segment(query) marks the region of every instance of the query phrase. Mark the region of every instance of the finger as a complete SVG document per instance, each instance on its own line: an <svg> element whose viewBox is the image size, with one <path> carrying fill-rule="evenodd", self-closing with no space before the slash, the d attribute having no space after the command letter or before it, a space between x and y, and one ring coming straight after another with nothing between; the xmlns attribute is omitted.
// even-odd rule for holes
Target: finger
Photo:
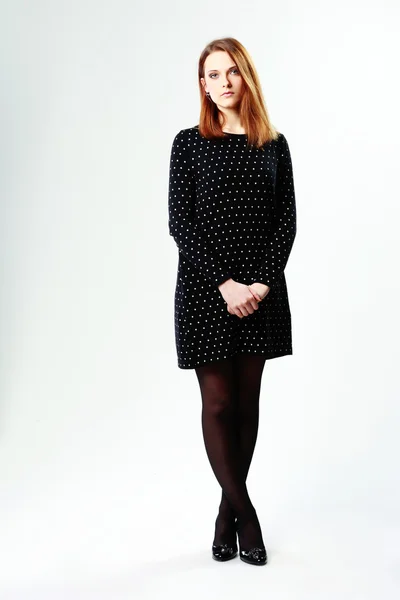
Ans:
<svg viewBox="0 0 400 600"><path fill-rule="evenodd" d="M252 298L249 302L254 310L258 310L258 305L259 301L254 298Z"/></svg>
<svg viewBox="0 0 400 600"><path fill-rule="evenodd" d="M256 310L258 310L258 304L261 300L262 299L258 299L259 297L257 293L257 299L255 293L249 288L251 292L252 296L248 303L253 309L253 311Z"/></svg>
<svg viewBox="0 0 400 600"><path fill-rule="evenodd" d="M261 301L262 299L260 295L256 292L249 286L248 287L248 288L252 294L254 298L258 301Z"/></svg>

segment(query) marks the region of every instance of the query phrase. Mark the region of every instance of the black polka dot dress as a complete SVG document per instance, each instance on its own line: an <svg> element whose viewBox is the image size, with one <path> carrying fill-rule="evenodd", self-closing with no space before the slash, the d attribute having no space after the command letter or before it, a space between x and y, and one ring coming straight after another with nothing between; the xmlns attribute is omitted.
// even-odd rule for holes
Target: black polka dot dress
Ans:
<svg viewBox="0 0 400 600"><path fill-rule="evenodd" d="M291 315L284 272L296 234L296 208L292 165L288 142L283 134L258 149L253 146L247 148L247 134L225 133L224 139L208 140L200 135L198 126L179 131L173 140L170 161L168 213L169 232L178 247L178 264L174 303L175 336L178 368L190 369L242 353L263 355L268 359L292 354L292 338ZM217 286L229 278L247 285L257 281L272 288L253 313L241 318L228 312L226 302Z"/></svg>

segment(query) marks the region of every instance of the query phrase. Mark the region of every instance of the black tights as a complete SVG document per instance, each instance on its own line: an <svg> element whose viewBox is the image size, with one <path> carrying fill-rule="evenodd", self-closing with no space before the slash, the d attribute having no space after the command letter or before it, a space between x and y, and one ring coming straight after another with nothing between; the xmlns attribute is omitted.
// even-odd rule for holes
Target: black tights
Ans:
<svg viewBox="0 0 400 600"><path fill-rule="evenodd" d="M238 517L239 527L239 537L242 548L247 550L255 546L264 547L262 533L256 512L248 494L246 482L257 438L259 418L259 399L262 374L266 358L261 355L238 354L230 358L217 361L195 368L201 390L202 406L202 425L204 441L207 455L214 473L222 489L222 495L216 524L214 544L227 543L232 545L236 538L234 519Z"/></svg>

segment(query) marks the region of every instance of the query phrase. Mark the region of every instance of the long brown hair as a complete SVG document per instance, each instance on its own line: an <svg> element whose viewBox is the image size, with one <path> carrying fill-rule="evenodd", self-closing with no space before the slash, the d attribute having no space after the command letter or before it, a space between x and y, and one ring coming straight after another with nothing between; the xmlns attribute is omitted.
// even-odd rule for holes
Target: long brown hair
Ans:
<svg viewBox="0 0 400 600"><path fill-rule="evenodd" d="M259 78L252 60L249 54L242 44L234 38L228 37L211 41L204 49L199 57L198 73L201 104L199 124L199 134L208 139L224 138L223 127L219 122L219 109L211 99L207 97L200 79L205 78L204 69L204 63L209 54L215 51L227 51L235 63L242 77L244 88L239 110L240 120L246 132L248 140L248 145L253 145L258 148L272 140L277 140L278 132L270 121L263 95Z"/></svg>

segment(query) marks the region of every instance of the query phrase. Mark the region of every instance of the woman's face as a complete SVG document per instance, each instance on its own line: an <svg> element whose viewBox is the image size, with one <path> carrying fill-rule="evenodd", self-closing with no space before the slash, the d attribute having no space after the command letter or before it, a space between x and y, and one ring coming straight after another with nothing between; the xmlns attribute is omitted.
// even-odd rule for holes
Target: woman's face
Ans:
<svg viewBox="0 0 400 600"><path fill-rule="evenodd" d="M206 92L209 92L211 98L215 103L223 108L231 108L237 105L240 101L244 88L242 78L234 62L227 51L215 51L206 58L204 65L204 78L201 78L201 82ZM222 95L228 91L233 93L230 95Z"/></svg>

